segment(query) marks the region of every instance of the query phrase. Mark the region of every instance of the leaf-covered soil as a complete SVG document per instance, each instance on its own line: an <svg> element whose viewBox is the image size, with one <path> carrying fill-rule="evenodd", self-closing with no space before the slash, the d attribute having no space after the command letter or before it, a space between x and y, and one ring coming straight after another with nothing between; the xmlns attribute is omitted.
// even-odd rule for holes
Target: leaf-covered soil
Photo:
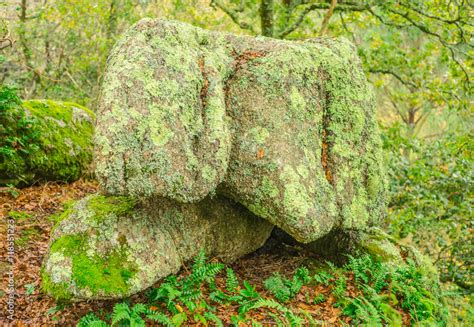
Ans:
<svg viewBox="0 0 474 327"><path fill-rule="evenodd" d="M0 294L0 301L2 309L0 313L0 325L9 324L6 311L8 276L11 267L7 262L6 238L8 217L15 219L15 263L13 268L16 294L15 309L16 326L40 325L47 326L55 324L66 326L74 325L83 316L92 310L98 315L112 311L113 305L118 301L96 301L76 303L63 306L59 305L51 298L41 293L40 287L41 283L39 275L42 260L47 250L50 231L55 221L49 217L53 214L59 212L68 201L79 199L97 190L97 183L89 181L80 181L70 184L58 184L50 183L18 190L6 188L0 189L0 212L1 218L0 231L0 258L1 287ZM280 245L271 240L268 244L255 253L239 260L231 265L240 281L246 280L257 287L257 291L265 297L269 295L263 286L263 281L273 273L278 272L285 276L291 276L300 265L309 265L319 262L302 251ZM341 325L343 321L350 324L350 318L340 316L340 309L333 306L336 301L329 287L318 285L316 286L304 286L296 298L285 305L295 312L304 311L310 314L315 321L325 322L331 325ZM237 314L238 306L216 305L216 314L226 325L230 323L230 316ZM257 309L247 314L264 325L273 325L274 321L269 314L273 309ZM308 304L308 296L313 298L318 294L325 294L326 301L319 304ZM145 293L132 296L130 303L146 302ZM357 291L349 276L347 294L355 296ZM225 274L219 274L215 283L225 285ZM190 266L183 268L179 275L189 274ZM404 322L408 323L410 317L404 316ZM279 314L275 309L274 314Z"/></svg>

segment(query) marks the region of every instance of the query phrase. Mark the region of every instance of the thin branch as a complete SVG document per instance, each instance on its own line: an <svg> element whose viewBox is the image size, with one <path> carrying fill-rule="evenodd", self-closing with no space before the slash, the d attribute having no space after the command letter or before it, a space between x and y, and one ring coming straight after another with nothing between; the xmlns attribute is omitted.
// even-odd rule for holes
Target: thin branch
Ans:
<svg viewBox="0 0 474 327"><path fill-rule="evenodd" d="M0 40L0 50L2 50L8 47L12 47L14 43L14 41L11 36L10 29L6 25L4 22L4 25L6 29L6 33Z"/></svg>
<svg viewBox="0 0 474 327"><path fill-rule="evenodd" d="M228 8L219 0L211 0L211 1L210 5L215 8L217 8L216 7L220 9L230 17L232 21L236 24L242 29L250 31L252 34L256 34L255 30L254 30L253 26L245 22L239 20L238 14L241 10L241 8L239 8L235 11Z"/></svg>
<svg viewBox="0 0 474 327"><path fill-rule="evenodd" d="M442 22L448 24L454 24L458 22L462 22L462 23L470 26L474 26L474 24L470 24L470 23L461 19L462 18L459 14L459 10L458 9L458 14L456 18L454 19L444 19L440 17L431 15L426 13L419 9L410 5L411 4L407 3L400 2L400 5L417 13L425 17Z"/></svg>
<svg viewBox="0 0 474 327"><path fill-rule="evenodd" d="M427 27L416 22L410 17L408 12L404 13L399 12L391 8L389 11L404 18L411 23L411 25L417 28L421 31L429 35L436 37L442 45L450 51L452 60L459 66L463 72L465 76L467 84L470 85L470 81L469 74L466 70L464 66L459 62L455 55L455 53L450 44L444 40L442 36L428 29Z"/></svg>
<svg viewBox="0 0 474 327"><path fill-rule="evenodd" d="M385 90L385 92L387 95L390 101L400 117L401 117L402 120L407 126L409 123L408 119L399 108L395 101L393 99L389 91Z"/></svg>
<svg viewBox="0 0 474 327"><path fill-rule="evenodd" d="M290 26L289 26L277 35L280 38L284 38L290 34L299 27L302 23L305 17L311 12L315 10L328 10L332 4L326 3L315 3L309 5L302 10L299 15ZM360 12L366 10L366 6L361 6L353 4L341 4L334 8L335 12L341 11L350 12ZM305 3L301 4L302 5Z"/></svg>
<svg viewBox="0 0 474 327"><path fill-rule="evenodd" d="M357 45L356 39L353 32L349 30L349 28L346 23L344 19L343 14L342 12L339 12L339 16L341 21L341 23L345 31L351 36L353 43Z"/></svg>
<svg viewBox="0 0 474 327"><path fill-rule="evenodd" d="M412 81L407 81L402 78L399 74L393 71L386 69L380 69L372 68L368 70L370 73L381 74L386 74L391 75L397 79L400 82L406 86L408 86L415 89L419 87Z"/></svg>
<svg viewBox="0 0 474 327"><path fill-rule="evenodd" d="M334 12L334 10L337 5L337 0L332 0L331 3L331 4L322 22L321 27L319 34L319 35L323 35L326 34L330 19L332 16Z"/></svg>

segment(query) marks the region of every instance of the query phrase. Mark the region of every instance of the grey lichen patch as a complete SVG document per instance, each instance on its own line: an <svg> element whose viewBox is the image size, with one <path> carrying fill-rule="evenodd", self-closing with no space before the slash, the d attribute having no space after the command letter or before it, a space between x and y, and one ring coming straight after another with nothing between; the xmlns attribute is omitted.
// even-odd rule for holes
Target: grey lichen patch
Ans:
<svg viewBox="0 0 474 327"><path fill-rule="evenodd" d="M183 203L197 203L210 194L221 193L242 204L255 214L280 227L302 242L311 242L336 229L362 230L377 222L385 214L386 186L379 135L375 118L373 93L364 75L354 47L348 40L323 38L299 42L237 36L211 32L178 22L145 19L135 24L112 50L104 80L97 124L96 143L97 175L104 190L109 194L167 198Z"/></svg>
<svg viewBox="0 0 474 327"><path fill-rule="evenodd" d="M206 199L198 204L183 204L161 198L155 198L140 203L128 197L120 196L107 196L96 194L82 199L64 213L53 232L49 252L44 261L42 271L43 290L55 298L63 300L106 299L122 298L143 290L167 275L177 272L185 260L192 259L202 248L211 255L230 261L253 251L262 245L268 237L273 226L264 220L256 217L241 206L225 198Z"/></svg>

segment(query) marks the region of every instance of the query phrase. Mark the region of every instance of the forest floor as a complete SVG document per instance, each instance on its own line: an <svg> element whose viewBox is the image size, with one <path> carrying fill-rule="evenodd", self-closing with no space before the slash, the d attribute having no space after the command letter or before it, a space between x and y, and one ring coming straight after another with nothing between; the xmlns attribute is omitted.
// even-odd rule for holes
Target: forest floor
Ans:
<svg viewBox="0 0 474 327"><path fill-rule="evenodd" d="M0 188L0 235L7 235L7 218L15 218L15 263L13 267L16 295L15 308L15 322L12 326L74 326L81 317L91 311L99 314L111 311L116 301L95 301L75 303L67 305L59 305L51 298L41 292L40 270L43 258L47 250L50 232L55 220L48 218L53 214L60 212L67 201L79 199L97 190L97 183L89 181L78 181L71 184L48 183L19 190L8 188ZM307 254L285 246L272 244L264 247L255 253L241 259L231 265L240 281L246 280L257 287L257 291L264 296L267 295L262 282L276 271L288 277L302 264L308 265L308 260L312 260ZM322 285L315 287L303 286L306 288L291 302L286 305L296 311L300 310L310 314L314 320L322 322L326 325L335 326L350 322L350 318L340 316L340 310L332 305L336 302L329 288ZM0 243L0 271L1 275L0 302L2 309L0 313L0 326L7 325L6 311L8 275L12 268L7 261L6 238L1 238ZM230 324L229 318L238 311L236 306L217 305L216 315L223 320L226 325ZM274 325L273 320L268 317L269 309L262 309L248 313L252 318L258 320L265 326ZM304 293L314 294L323 293L327 299L324 303L308 305ZM130 303L145 302L145 294L143 292L132 297ZM224 282L225 276L217 276L216 283ZM178 274L182 276L188 274L189 269L185 268ZM349 279L348 291L354 290Z"/></svg>

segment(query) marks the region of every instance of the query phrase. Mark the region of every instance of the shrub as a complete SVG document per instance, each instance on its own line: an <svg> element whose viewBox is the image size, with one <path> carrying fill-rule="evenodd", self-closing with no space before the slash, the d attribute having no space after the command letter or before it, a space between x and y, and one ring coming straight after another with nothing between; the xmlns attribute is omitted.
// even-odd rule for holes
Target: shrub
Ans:
<svg viewBox="0 0 474 327"><path fill-rule="evenodd" d="M389 162L391 200L389 206L389 219L386 227L394 237L411 239L416 246L431 257L439 271L442 281L452 281L471 294L473 288L471 276L473 265L472 211L474 198L474 181L473 158L474 143L470 134L448 134L437 140L409 139L403 137L399 126L395 125L385 130L384 143Z"/></svg>

